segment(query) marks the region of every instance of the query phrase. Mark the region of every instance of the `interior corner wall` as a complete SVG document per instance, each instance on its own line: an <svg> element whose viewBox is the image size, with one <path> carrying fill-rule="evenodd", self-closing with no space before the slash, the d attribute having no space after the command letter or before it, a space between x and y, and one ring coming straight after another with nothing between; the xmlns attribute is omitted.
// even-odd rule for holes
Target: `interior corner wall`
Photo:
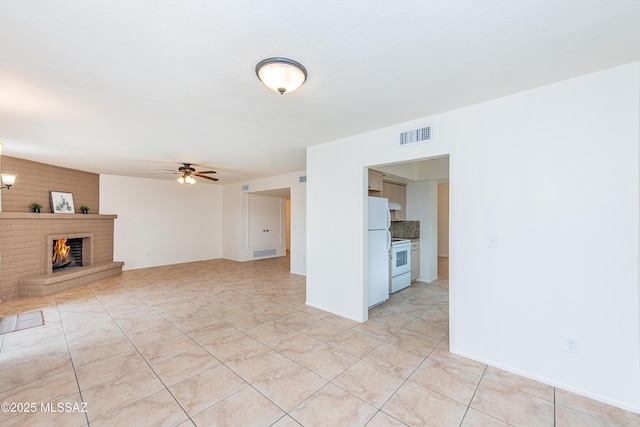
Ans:
<svg viewBox="0 0 640 427"><path fill-rule="evenodd" d="M420 182L408 183L406 187L407 195L407 201L406 208L407 220L416 220L420 221L420 274L417 280L423 282L429 283L437 279L438 275L437 266L437 244L439 236L438 233L438 219L437 215L438 209L437 183L433 181L418 181Z"/></svg>
<svg viewBox="0 0 640 427"><path fill-rule="evenodd" d="M223 258L239 261L247 261L252 259L252 252L248 248L247 202L248 194L255 192L289 188L290 194L290 272L294 274L306 275L306 196L307 190L305 182L300 182L300 177L305 176L306 171L302 171L278 176L238 183L232 183L224 185L223 192L223 200L224 212L223 227L224 233ZM249 186L247 191L242 190L243 185ZM283 242L283 248L287 247Z"/></svg>
<svg viewBox="0 0 640 427"><path fill-rule="evenodd" d="M286 250L290 252L291 244L291 234L290 236L291 223L290 198L287 198L286 201L285 211L286 219Z"/></svg>
<svg viewBox="0 0 640 427"><path fill-rule="evenodd" d="M308 195L307 214L307 304L347 317L366 321L364 230L366 226L364 167L413 160L450 154L450 347L452 352L632 411L640 411L640 366L639 223L640 63L636 62L438 115L307 148ZM399 148L398 133L427 125L433 126L433 141ZM565 336L579 338L579 355L564 351Z"/></svg>
<svg viewBox="0 0 640 427"><path fill-rule="evenodd" d="M100 198L101 214L118 214L114 227L114 261L124 261L124 270L222 258L222 186L209 184L179 185L173 180L163 180L106 175L100 175Z"/></svg>
<svg viewBox="0 0 640 427"><path fill-rule="evenodd" d="M449 183L442 183L438 185L438 217L437 221L438 225L438 235L437 248L438 256L449 257Z"/></svg>

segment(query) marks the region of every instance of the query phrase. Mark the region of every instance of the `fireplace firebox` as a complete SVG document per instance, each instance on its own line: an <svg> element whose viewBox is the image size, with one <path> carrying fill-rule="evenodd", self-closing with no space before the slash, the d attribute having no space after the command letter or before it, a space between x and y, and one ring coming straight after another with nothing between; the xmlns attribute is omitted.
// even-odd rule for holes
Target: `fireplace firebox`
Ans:
<svg viewBox="0 0 640 427"><path fill-rule="evenodd" d="M56 273L75 268L84 267L93 265L93 233L67 233L69 234L50 235L46 237L45 244L45 263L44 274Z"/></svg>
<svg viewBox="0 0 640 427"><path fill-rule="evenodd" d="M52 258L52 272L79 267L83 266L83 238L61 238L53 241Z"/></svg>

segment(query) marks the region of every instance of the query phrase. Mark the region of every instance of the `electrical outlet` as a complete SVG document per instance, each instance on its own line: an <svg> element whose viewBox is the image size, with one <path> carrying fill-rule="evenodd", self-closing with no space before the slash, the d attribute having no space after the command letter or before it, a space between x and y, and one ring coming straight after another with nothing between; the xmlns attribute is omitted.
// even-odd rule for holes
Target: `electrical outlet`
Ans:
<svg viewBox="0 0 640 427"><path fill-rule="evenodd" d="M567 336L566 335L564 345L566 353L567 352L575 354L579 354L579 341L578 339L574 337Z"/></svg>

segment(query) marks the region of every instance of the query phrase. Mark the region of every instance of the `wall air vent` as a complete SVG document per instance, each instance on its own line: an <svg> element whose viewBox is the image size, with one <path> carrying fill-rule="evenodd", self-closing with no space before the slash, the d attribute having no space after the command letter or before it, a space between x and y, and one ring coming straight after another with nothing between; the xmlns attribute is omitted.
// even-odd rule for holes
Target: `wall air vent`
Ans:
<svg viewBox="0 0 640 427"><path fill-rule="evenodd" d="M242 191L248 191L249 187L249 185L242 185Z"/></svg>
<svg viewBox="0 0 640 427"><path fill-rule="evenodd" d="M425 127L413 130L400 133L400 137L399 141L401 146L405 146L410 144L426 142L432 139L432 135L431 126L427 126L429 127Z"/></svg>
<svg viewBox="0 0 640 427"><path fill-rule="evenodd" d="M306 183L307 181L307 177L305 176L300 176L299 178L299 182L302 183Z"/></svg>

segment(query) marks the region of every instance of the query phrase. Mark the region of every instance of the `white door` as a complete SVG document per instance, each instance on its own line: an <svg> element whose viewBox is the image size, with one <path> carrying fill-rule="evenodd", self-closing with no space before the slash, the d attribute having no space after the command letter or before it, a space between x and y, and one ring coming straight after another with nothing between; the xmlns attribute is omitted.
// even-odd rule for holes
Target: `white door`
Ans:
<svg viewBox="0 0 640 427"><path fill-rule="evenodd" d="M282 197L255 195L249 195L248 206L248 245L249 249L265 247L280 246L282 243L281 239L282 207Z"/></svg>

